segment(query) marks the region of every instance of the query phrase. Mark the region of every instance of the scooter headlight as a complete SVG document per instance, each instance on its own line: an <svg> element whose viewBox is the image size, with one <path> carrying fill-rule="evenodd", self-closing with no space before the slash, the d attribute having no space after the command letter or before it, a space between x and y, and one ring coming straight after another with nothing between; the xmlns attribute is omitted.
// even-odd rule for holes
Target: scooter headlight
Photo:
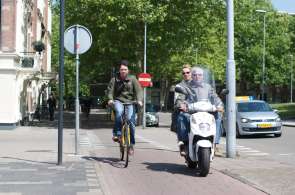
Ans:
<svg viewBox="0 0 295 195"><path fill-rule="evenodd" d="M202 131L210 131L210 125L207 123L200 123L199 125L199 129Z"/></svg>

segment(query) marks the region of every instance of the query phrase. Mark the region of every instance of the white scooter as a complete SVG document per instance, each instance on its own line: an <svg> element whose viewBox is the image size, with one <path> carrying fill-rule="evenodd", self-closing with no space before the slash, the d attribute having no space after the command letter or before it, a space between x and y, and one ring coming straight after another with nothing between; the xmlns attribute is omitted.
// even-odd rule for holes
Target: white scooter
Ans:
<svg viewBox="0 0 295 195"><path fill-rule="evenodd" d="M197 166L200 172L200 176L204 177L208 175L210 168L210 163L213 159L214 155L214 142L216 135L216 124L215 119L212 113L217 112L215 105L212 105L209 100L200 100L194 103L188 104L188 112L191 113L190 120L190 127L189 138L188 143L185 143L185 151L187 155L185 157L188 168L196 168ZM178 86L175 89L176 92L184 94L187 94L187 90L182 87Z"/></svg>
<svg viewBox="0 0 295 195"><path fill-rule="evenodd" d="M188 110L192 114L190 118L190 127L189 138L188 142L185 147L187 155L185 157L188 167L195 168L197 165L200 172L200 176L206 177L209 172L210 167L210 163L213 159L214 155L214 142L216 135L216 125L214 116L211 113L217 110L215 106L211 104L208 100L202 100L204 101L199 101L188 105Z"/></svg>

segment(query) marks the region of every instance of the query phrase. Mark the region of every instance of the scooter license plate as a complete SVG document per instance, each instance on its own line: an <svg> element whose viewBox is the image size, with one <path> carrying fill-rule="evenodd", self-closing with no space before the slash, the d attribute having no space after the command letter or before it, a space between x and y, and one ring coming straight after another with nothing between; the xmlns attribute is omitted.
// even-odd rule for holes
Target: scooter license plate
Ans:
<svg viewBox="0 0 295 195"><path fill-rule="evenodd" d="M262 124L257 124L257 127L260 128L270 128L273 126L270 124L264 123Z"/></svg>

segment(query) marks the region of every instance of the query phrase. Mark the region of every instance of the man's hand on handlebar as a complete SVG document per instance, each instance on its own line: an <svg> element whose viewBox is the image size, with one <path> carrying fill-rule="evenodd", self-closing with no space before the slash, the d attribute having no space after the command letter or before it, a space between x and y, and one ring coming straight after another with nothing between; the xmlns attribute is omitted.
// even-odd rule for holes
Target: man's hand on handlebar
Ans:
<svg viewBox="0 0 295 195"><path fill-rule="evenodd" d="M224 108L220 107L217 107L217 111L223 113L224 113Z"/></svg>
<svg viewBox="0 0 295 195"><path fill-rule="evenodd" d="M181 103L183 104L180 104L179 110L185 112L187 112L187 105L185 103Z"/></svg>
<svg viewBox="0 0 295 195"><path fill-rule="evenodd" d="M137 103L141 108L143 105L142 101L138 101Z"/></svg>

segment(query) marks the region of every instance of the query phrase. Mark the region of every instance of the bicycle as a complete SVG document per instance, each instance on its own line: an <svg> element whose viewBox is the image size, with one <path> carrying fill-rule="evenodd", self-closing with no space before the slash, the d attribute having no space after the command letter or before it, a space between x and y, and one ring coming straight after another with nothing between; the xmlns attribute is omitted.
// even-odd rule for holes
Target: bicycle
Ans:
<svg viewBox="0 0 295 195"><path fill-rule="evenodd" d="M128 106L131 105L133 105L133 103L122 103L124 107L124 109L122 117L122 128L121 137L119 142L120 152L120 159L121 161L125 161L125 166L124 164L125 169L128 165L129 159L129 153L131 145L130 130L130 125L127 119L128 110Z"/></svg>

